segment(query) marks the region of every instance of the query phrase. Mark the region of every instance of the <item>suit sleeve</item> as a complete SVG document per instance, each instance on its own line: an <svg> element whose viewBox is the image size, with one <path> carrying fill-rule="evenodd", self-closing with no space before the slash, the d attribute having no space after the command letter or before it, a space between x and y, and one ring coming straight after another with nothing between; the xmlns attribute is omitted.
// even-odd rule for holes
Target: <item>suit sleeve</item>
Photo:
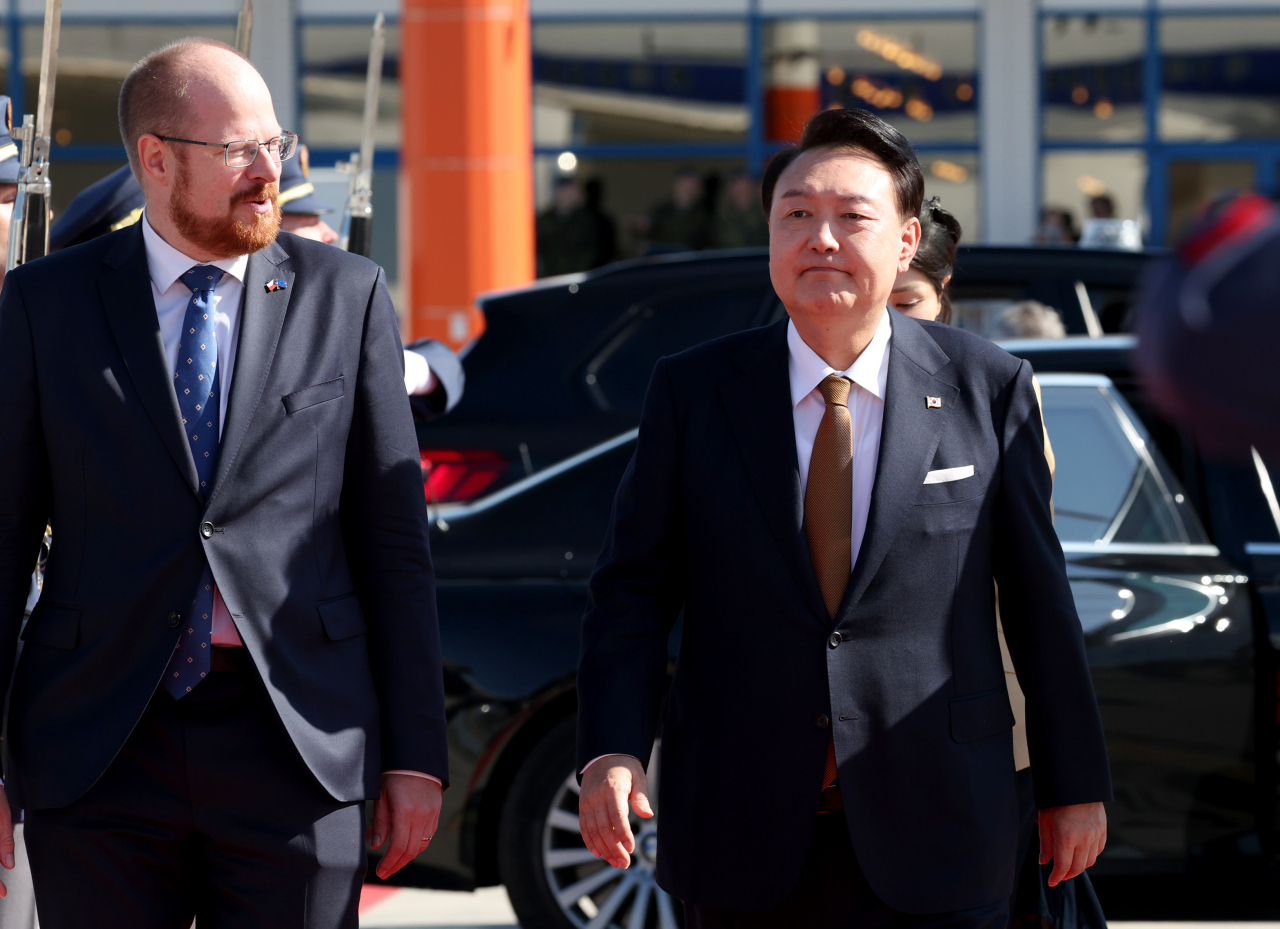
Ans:
<svg viewBox="0 0 1280 929"><path fill-rule="evenodd" d="M406 346L404 350L416 353L426 361L437 378L438 386L429 394L411 398L411 405L416 419L427 422L446 414L454 408L462 397L465 386L465 374L461 361L448 345L432 339L420 339Z"/></svg>
<svg viewBox="0 0 1280 929"><path fill-rule="evenodd" d="M1026 727L1038 809L1112 799L1108 759L1101 720L1087 662L1082 631L1067 578L1062 548L1053 527L1051 505L1052 479L1046 458L1043 422L1029 364L1024 360L1004 392L1005 407L1002 428L1002 477L997 505L993 555L1004 633L1026 701Z"/></svg>
<svg viewBox="0 0 1280 929"><path fill-rule="evenodd" d="M403 380L403 354L394 310L380 269L366 311L352 423L348 439L341 506L345 546L366 616L371 662L381 710L381 769L423 772L448 783L447 747L440 643L426 509L417 443Z"/></svg>
<svg viewBox="0 0 1280 929"><path fill-rule="evenodd" d="M51 508L51 493L44 437L40 419L34 344L27 311L17 276L12 273L0 293L0 694L7 693L14 666L18 636L43 533Z"/></svg>
<svg viewBox="0 0 1280 929"><path fill-rule="evenodd" d="M578 679L579 705L577 771L599 755L630 754L647 764L657 728L668 658L668 638L685 599L679 482L679 438L667 361L659 360L644 403L636 449L618 489L605 542L590 583L588 608L583 622Z"/></svg>

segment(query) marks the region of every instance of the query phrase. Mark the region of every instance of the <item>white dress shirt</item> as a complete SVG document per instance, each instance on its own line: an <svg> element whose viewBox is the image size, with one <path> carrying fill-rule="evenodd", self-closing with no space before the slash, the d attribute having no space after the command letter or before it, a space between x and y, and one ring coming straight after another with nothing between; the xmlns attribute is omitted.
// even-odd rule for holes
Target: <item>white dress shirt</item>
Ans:
<svg viewBox="0 0 1280 929"><path fill-rule="evenodd" d="M191 258L169 244L154 231L144 211L142 228L152 292L169 369L176 370L178 349L183 323L192 292L179 278L195 265L209 264L225 272L212 294L214 325L218 348L220 430L225 425L239 334L241 310L248 255L210 262L202 262ZM211 645L225 647L239 647L243 644L219 591L215 585Z"/></svg>
<svg viewBox="0 0 1280 929"><path fill-rule="evenodd" d="M865 534L878 462L892 328L886 311L871 341L851 367L842 372L833 369L803 341L792 321L787 326L788 362L794 431L803 500L813 447L826 404L817 386L827 376L834 373L849 378L854 384L849 393L848 404L852 422L852 487L851 572ZM607 756L592 758L582 769L582 773L602 758Z"/></svg>
<svg viewBox="0 0 1280 929"><path fill-rule="evenodd" d="M848 369L836 372L801 337L793 322L788 323L787 336L789 360L788 365L797 456L803 500L815 438L827 405L817 385L828 375L837 374L853 381L847 401L852 423L852 481L851 570L857 559L866 529L872 492L877 471L888 371L891 325L887 311L869 344Z"/></svg>
<svg viewBox="0 0 1280 929"><path fill-rule="evenodd" d="M220 381L220 429L225 424L240 328L240 322L248 255L210 262L202 262L191 258L169 244L152 227L144 211L142 228L152 292L169 369L175 371L181 329L192 292L179 278L195 265L210 264L225 272L212 294L215 333L218 341L218 366ZM243 647L243 643L215 584L211 644L220 647ZM383 773L408 774L441 783L440 779L422 772L398 770Z"/></svg>

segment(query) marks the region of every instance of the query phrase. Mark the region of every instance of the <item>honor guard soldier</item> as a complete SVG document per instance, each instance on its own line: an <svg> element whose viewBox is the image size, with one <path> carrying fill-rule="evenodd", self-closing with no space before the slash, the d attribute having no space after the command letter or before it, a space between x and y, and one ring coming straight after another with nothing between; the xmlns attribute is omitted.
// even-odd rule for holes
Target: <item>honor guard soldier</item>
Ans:
<svg viewBox="0 0 1280 929"><path fill-rule="evenodd" d="M281 229L328 244L335 244L339 237L337 232L322 219L323 215L332 212L316 197L314 184L309 180L309 153L306 145L300 145L297 157L283 164L278 201L282 212Z"/></svg>

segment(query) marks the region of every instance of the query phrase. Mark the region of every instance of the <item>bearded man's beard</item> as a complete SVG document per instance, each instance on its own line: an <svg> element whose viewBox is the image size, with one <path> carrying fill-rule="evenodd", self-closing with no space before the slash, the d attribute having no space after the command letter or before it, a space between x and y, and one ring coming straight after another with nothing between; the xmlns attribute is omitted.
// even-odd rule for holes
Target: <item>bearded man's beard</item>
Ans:
<svg viewBox="0 0 1280 929"><path fill-rule="evenodd" d="M258 251L269 245L276 239L280 226L282 213L278 200L278 184L260 184L238 191L231 196L224 217L211 218L195 214L189 204L191 177L185 163L179 163L169 207L170 217L178 231L185 239L220 258L231 258ZM269 199L272 205L272 212L255 215L250 223L242 222L235 214L235 208L246 201Z"/></svg>

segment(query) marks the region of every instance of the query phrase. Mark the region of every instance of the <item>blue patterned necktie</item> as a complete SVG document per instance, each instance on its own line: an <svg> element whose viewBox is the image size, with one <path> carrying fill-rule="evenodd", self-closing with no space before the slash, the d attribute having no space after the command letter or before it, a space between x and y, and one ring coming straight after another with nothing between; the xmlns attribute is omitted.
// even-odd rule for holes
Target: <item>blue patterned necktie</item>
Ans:
<svg viewBox="0 0 1280 929"><path fill-rule="evenodd" d="M213 480L220 437L219 406L218 348L213 316L213 292L225 272L211 265L197 265L179 278L193 292L186 310L178 349L174 383L185 432L195 463L202 498L207 501ZM164 687L176 700L186 695L206 677L211 667L211 646L214 582L207 560L187 620L164 676Z"/></svg>

